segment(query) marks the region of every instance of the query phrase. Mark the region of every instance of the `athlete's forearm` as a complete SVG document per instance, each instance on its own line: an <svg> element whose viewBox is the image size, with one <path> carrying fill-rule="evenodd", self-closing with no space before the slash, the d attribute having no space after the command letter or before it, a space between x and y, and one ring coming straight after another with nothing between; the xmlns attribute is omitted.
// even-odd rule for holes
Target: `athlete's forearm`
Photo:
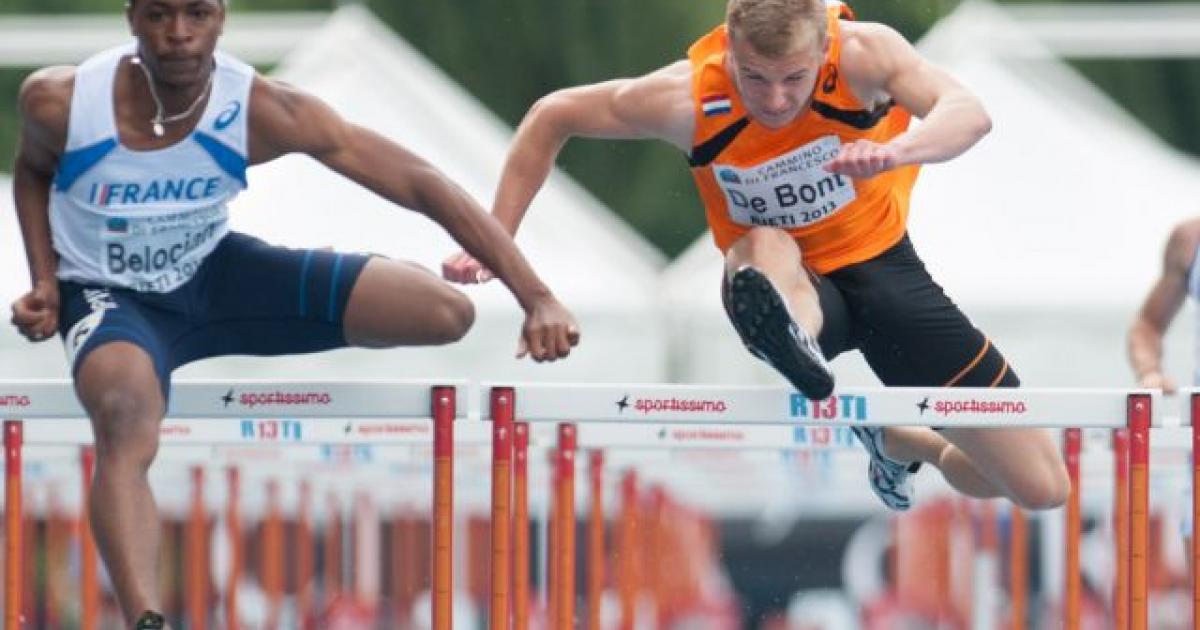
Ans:
<svg viewBox="0 0 1200 630"><path fill-rule="evenodd" d="M1163 349L1163 335L1148 323L1142 320L1137 320L1132 326L1128 335L1128 349L1130 364L1135 376L1139 379L1150 373L1161 372L1161 365Z"/></svg>
<svg viewBox="0 0 1200 630"><path fill-rule="evenodd" d="M493 214L509 234L515 234L532 201L549 176L557 156L570 135L555 120L545 99L532 107L517 130L505 162L493 205Z"/></svg>
<svg viewBox="0 0 1200 630"><path fill-rule="evenodd" d="M426 187L425 195L428 203L438 211L426 213L441 225L469 254L482 263L507 285L523 308L527 310L536 302L550 295L550 291L540 280L513 241L511 236L495 218L484 211L460 188L439 175L436 180L429 183Z"/></svg>
<svg viewBox="0 0 1200 630"><path fill-rule="evenodd" d="M893 139L890 144L897 149L902 164L927 164L947 161L960 155L977 143L991 130L991 119L975 97L965 92L955 92L939 100L924 118L921 124Z"/></svg>
<svg viewBox="0 0 1200 630"><path fill-rule="evenodd" d="M35 285L41 282L54 282L57 268L57 257L53 249L49 219L49 201L52 176L41 173L31 167L18 155L14 166L13 195L24 244L31 282Z"/></svg>

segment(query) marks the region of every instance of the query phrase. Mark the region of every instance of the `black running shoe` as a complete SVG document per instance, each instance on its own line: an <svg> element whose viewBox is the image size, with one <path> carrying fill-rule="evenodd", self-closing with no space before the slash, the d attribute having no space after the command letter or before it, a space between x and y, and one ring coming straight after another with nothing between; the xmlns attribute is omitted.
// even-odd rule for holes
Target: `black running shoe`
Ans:
<svg viewBox="0 0 1200 630"><path fill-rule="evenodd" d="M769 364L787 378L796 389L810 399L821 400L828 398L834 390L834 377L815 339L797 325L790 313L782 296L766 276L753 267L746 266L737 270L729 282L728 307L731 320L747 349L753 354Z"/></svg>
<svg viewBox="0 0 1200 630"><path fill-rule="evenodd" d="M142 613L135 623L134 630L162 630L167 628L164 616L156 612L147 610Z"/></svg>

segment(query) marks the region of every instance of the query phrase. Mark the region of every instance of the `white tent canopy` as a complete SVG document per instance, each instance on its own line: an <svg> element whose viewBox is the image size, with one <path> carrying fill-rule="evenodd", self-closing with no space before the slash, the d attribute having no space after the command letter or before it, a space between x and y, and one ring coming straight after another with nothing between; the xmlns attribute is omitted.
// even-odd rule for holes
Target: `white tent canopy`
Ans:
<svg viewBox="0 0 1200 630"><path fill-rule="evenodd" d="M1043 386L1120 386L1132 381L1125 363L1125 331L1161 265L1161 251L1171 226L1195 211L1192 205L1200 195L1200 164L1164 144L1065 64L1050 57L998 58L976 45L978 29L1005 29L1005 41L1033 48L1040 45L991 3L967 2L930 32L918 49L981 96L994 121L994 131L977 146L956 160L924 168L913 195L909 232L935 278L983 331L995 340L1027 384ZM672 378L688 381L776 381L780 378L742 352L720 306L716 289L722 263L707 234L663 273L664 296L672 339ZM857 354L835 362L841 383L868 385L877 383ZM1179 325L1168 343L1172 373L1186 381L1188 327Z"/></svg>
<svg viewBox="0 0 1200 630"><path fill-rule="evenodd" d="M499 282L466 290L477 306L477 325L462 343L447 347L385 351L348 350L301 357L267 359L233 358L202 362L181 370L180 376L460 377L481 379L651 381L664 379L665 349L654 292L662 258L656 251L592 197L561 174L554 175L537 199L518 241L544 280L579 319L584 341L569 360L545 366L513 360L523 313ZM481 105L361 7L347 7L336 11L317 34L282 61L278 76L324 99L351 121L377 131L429 160L486 207L492 198L511 132ZM250 188L231 208L233 227L279 244L373 252L416 262L439 274L441 260L459 250L451 238L425 217L392 205L305 157L291 156L249 170ZM66 375L61 349L47 343L33 350L7 326L0 335L0 378ZM8 273L0 289L0 299L6 304L28 288L19 235L11 207L11 194L4 191L1 224Z"/></svg>

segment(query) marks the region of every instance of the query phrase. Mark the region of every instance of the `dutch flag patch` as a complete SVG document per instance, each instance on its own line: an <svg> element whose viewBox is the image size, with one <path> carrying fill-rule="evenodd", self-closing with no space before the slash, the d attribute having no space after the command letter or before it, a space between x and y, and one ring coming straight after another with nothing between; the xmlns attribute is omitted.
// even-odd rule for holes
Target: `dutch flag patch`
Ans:
<svg viewBox="0 0 1200 630"><path fill-rule="evenodd" d="M701 99L702 110L705 116L711 116L730 113L732 110L732 102L729 96L725 94L716 94L707 96Z"/></svg>

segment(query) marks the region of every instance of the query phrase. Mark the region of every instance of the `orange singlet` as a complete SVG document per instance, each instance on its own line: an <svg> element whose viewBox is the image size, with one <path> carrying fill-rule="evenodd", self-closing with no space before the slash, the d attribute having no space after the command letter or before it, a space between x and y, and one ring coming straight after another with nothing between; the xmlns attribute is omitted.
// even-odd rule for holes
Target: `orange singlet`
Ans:
<svg viewBox="0 0 1200 630"><path fill-rule="evenodd" d="M693 71L693 97L697 121L689 160L717 246L724 251L756 225L783 228L797 240L808 267L820 275L877 256L898 242L905 234L910 195L919 167L904 166L861 181L823 171L822 165L836 156L840 146L862 138L883 144L906 130L912 115L894 103L868 111L839 76L841 44L840 20L854 17L847 7L839 5L829 7L829 52L819 74L809 106L789 126L770 130L751 119L725 66L729 38L723 24L694 43L688 52Z"/></svg>

